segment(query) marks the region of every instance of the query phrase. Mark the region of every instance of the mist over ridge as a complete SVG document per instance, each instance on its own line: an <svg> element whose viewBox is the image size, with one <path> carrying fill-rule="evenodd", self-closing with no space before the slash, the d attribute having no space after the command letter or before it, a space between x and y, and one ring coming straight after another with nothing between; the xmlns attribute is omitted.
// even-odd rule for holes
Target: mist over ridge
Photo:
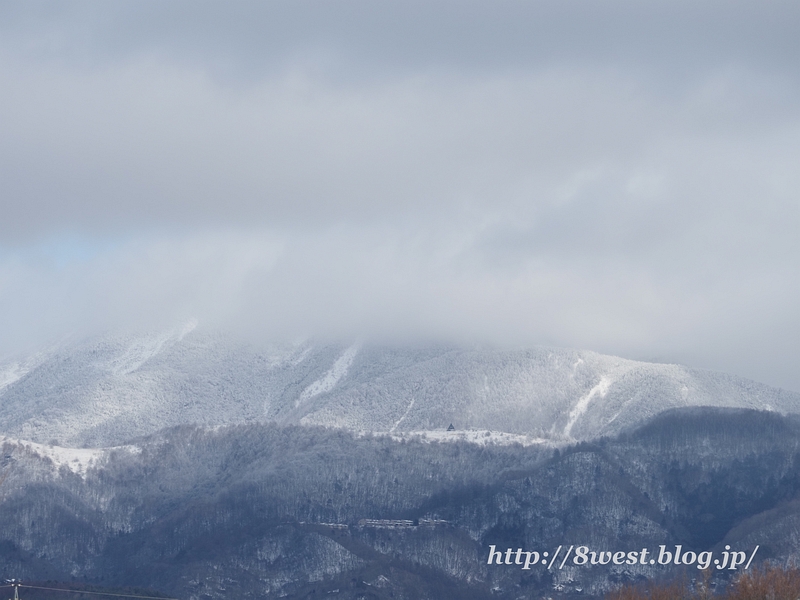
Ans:
<svg viewBox="0 0 800 600"><path fill-rule="evenodd" d="M258 3L120 2L0 3L0 178L3 182L0 232L0 356L40 347L49 339L126 328L163 328L195 314L201 322L251 333L262 341L310 335L351 338L378 335L478 340L501 346L559 346L639 358L649 357L732 373L800 392L796 363L800 353L798 209L798 8L787 2L599 2L409 2L390 7L357 0Z"/></svg>
<svg viewBox="0 0 800 600"><path fill-rule="evenodd" d="M510 349L436 343L389 343L362 339L345 344L308 339L266 346L189 322L148 334L110 334L75 340L0 364L0 433L10 437L59 446L86 447L116 446L166 427L193 424L214 427L231 424L268 423L322 426L405 437L414 435L439 439L451 424L457 431L448 437L486 443L559 444L611 435L643 423L666 409L690 406L712 406L800 413L800 395L722 373L692 369L680 365L640 362L588 351L549 347Z"/></svg>
<svg viewBox="0 0 800 600"><path fill-rule="evenodd" d="M401 0L237 0L0 0L0 578L149 591L187 600L339 598L343 600L598 600L619 583L686 575L722 589L734 572L644 561L647 550L683 548L684 556L746 556L800 565L800 34L800 3L783 0ZM559 550L598 551L607 562L553 566ZM612 552L634 551L642 561L611 562ZM505 562L493 564L489 548L507 549ZM512 563L524 551L539 564Z"/></svg>

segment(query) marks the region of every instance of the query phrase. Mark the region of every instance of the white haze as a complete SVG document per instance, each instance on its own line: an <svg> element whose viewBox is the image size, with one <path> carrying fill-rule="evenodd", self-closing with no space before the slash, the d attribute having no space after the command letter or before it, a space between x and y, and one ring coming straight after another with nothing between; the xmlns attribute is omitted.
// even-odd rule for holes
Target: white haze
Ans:
<svg viewBox="0 0 800 600"><path fill-rule="evenodd" d="M262 339L315 335L477 341L505 345L552 344L723 370L800 391L800 277L800 136L798 10L789 3L632 3L497 3L489 14L486 3L314 3L238 3L118 3L0 3L0 352L11 353L73 333L120 327L160 327L188 318Z"/></svg>

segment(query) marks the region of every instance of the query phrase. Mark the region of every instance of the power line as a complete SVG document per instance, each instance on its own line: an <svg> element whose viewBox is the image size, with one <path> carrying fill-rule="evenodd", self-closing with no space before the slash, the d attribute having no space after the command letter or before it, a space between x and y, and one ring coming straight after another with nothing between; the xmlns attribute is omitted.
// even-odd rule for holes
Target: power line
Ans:
<svg viewBox="0 0 800 600"><path fill-rule="evenodd" d="M67 592L68 593L84 594L104 596L108 596L128 598L134 598L156 600L180 600L175 598L168 598L161 596L157 597L151 596L102 592L98 592L48 587L27 585L21 584L17 587L32 589ZM1 587L13 587L10 585L6 586L0 586Z"/></svg>

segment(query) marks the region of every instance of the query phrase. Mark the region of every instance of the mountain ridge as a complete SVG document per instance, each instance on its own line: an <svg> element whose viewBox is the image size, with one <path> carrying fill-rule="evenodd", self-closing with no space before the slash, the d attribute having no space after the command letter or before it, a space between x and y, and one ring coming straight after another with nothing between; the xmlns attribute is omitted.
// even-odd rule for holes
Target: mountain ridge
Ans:
<svg viewBox="0 0 800 600"><path fill-rule="evenodd" d="M403 434L443 431L452 423L458 431L490 431L560 443L612 435L646 421L666 409L687 406L712 406L776 411L783 414L800 413L800 395L738 377L671 364L641 362L584 350L540 347L509 350L438 345L392 346L360 342L348 345L305 342L256 346L218 332L206 332L191 322L166 331L142 336L103 336L65 344L36 355L0 364L0 435L63 446L88 447L114 446L169 426L194 423L206 426L267 422L334 427L351 430Z"/></svg>

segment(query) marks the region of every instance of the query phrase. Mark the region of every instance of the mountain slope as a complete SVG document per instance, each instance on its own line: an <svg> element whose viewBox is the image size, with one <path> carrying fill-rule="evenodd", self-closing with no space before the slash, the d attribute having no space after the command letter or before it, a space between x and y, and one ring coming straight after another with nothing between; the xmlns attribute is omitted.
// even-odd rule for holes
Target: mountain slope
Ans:
<svg viewBox="0 0 800 600"><path fill-rule="evenodd" d="M181 427L139 440L135 446L92 451L93 463L84 469L70 461L68 451L5 440L2 445L0 500L0 575L30 579L78 579L105 586L146 586L188 599L285 597L398 598L598 598L612 583L644 576L677 576L680 567L640 564L522 568L517 565L486 565L490 546L552 552L558 545L586 545L597 550L635 550L680 544L689 552L713 550L719 557L726 543L743 552L764 541L757 559L796 560L800 483L800 418L728 409L682 409L662 414L647 425L618 437L554 450L538 446L480 446L469 443L428 444L319 428L255 425L208 429ZM733 571L712 572L714 579L729 577ZM688 578L699 576L696 567L689 567Z"/></svg>
<svg viewBox="0 0 800 600"><path fill-rule="evenodd" d="M203 332L191 325L147 336L111 336L81 341L0 365L0 434L43 443L54 441L67 446L112 446L165 427L191 423L211 425L264 422L331 426L363 431L404 432L445 430L451 422L459 430L491 430L556 441L585 440L615 433L644 422L665 409L689 406L718 406L800 413L800 395L731 376L673 365L638 362L587 351L553 348L505 350L440 346L397 347L363 344L343 346L306 343L257 347L220 334Z"/></svg>

